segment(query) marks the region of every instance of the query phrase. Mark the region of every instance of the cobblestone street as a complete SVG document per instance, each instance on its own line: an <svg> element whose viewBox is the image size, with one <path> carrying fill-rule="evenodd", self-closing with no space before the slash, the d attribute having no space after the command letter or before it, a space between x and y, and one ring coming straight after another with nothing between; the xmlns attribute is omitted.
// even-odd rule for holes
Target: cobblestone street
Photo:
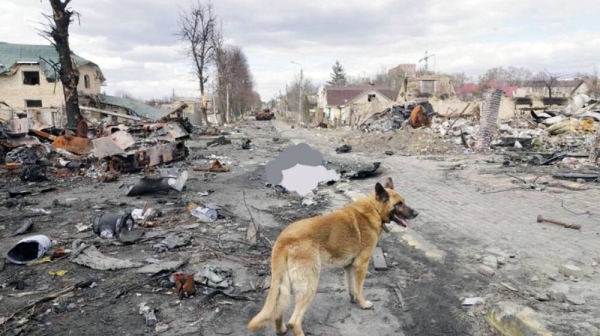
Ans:
<svg viewBox="0 0 600 336"><path fill-rule="evenodd" d="M398 229L396 233L400 243L414 246L430 259L443 263L452 255L452 278L484 279L490 283L478 288L464 284L465 290L457 290L460 297L486 297L486 307L498 302L509 301L535 310L540 330L546 329L558 335L596 335L600 311L599 282L597 265L600 252L598 245L600 230L599 214L595 208L600 192L597 187L582 191L545 192L533 190L505 190L516 186L506 174L512 172L495 164L485 163L481 156L412 157L386 156L381 153L353 153L338 155L332 150L339 144L325 141L325 137L305 130L290 130L282 124L276 124L283 133L299 142L305 141L319 148L333 159L343 157L347 159L382 162L384 173L379 179L392 176L397 189L405 195L409 204L420 212L419 218L413 221L414 226L410 230ZM476 272L484 257L500 257L500 266L489 279ZM581 230L566 229L552 224L535 222L538 215L582 225ZM545 294L551 297L557 284L566 284L570 290L566 300L546 300ZM353 188L362 193L372 193L374 182L373 178L353 182ZM575 266L580 273L570 278L558 272L562 265ZM383 245L385 251L395 250L389 238ZM576 298L584 298L585 305L573 304ZM463 169L452 169L458 162L462 163ZM533 177L523 175L524 180Z"/></svg>

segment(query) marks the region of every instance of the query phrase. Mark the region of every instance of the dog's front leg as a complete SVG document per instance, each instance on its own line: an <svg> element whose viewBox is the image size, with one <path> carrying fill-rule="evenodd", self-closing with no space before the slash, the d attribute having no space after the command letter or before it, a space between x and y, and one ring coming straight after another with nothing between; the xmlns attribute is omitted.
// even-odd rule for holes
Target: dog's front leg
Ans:
<svg viewBox="0 0 600 336"><path fill-rule="evenodd" d="M370 309L373 305L373 303L364 299L363 292L363 287L366 276L368 269L369 262L371 253L367 254L362 254L356 259L354 263L355 273L355 284L357 291L357 299L359 306L363 309Z"/></svg>
<svg viewBox="0 0 600 336"><path fill-rule="evenodd" d="M356 303L357 301L357 295L356 278L355 274L356 270L354 266L351 264L349 265L344 267L344 272L346 284L351 303Z"/></svg>

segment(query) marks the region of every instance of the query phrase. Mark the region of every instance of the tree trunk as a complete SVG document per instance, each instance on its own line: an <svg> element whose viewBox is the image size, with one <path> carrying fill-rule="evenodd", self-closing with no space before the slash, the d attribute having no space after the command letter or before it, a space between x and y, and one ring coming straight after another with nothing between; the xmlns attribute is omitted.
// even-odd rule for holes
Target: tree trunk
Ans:
<svg viewBox="0 0 600 336"><path fill-rule="evenodd" d="M79 72L76 64L71 57L71 50L69 44L69 34L68 30L73 12L67 9L67 6L70 1L50 0L51 5L53 9L53 19L55 24L50 33L55 43L55 47L59 55L60 65L59 74L63 87L67 120L67 128L74 130L81 119L79 105L77 88L79 80Z"/></svg>
<svg viewBox="0 0 600 336"><path fill-rule="evenodd" d="M200 110L201 116L201 123L207 126L209 125L207 112L207 108L205 103L204 84L203 79L204 79L202 75L199 75L200 83L201 103L201 112Z"/></svg>

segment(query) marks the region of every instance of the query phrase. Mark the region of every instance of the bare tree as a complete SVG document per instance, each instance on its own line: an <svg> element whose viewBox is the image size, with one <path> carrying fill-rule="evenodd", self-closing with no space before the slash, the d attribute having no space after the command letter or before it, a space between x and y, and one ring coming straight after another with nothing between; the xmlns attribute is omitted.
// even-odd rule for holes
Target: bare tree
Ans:
<svg viewBox="0 0 600 336"><path fill-rule="evenodd" d="M468 80L469 79L467 75L463 72L459 73L454 73L449 75L451 79L453 85L455 89L457 89L465 84Z"/></svg>
<svg viewBox="0 0 600 336"><path fill-rule="evenodd" d="M548 96L551 101L553 97L553 89L557 86L559 78L563 77L562 76L562 75L556 73L552 73L546 69L543 71L538 72L534 77L534 80L540 82L545 86L548 91Z"/></svg>
<svg viewBox="0 0 600 336"><path fill-rule="evenodd" d="M313 83L311 79L307 77L303 78L301 85L299 77L300 76L296 76L293 82L288 86L286 94L286 100L288 104L290 110L296 111L300 110L298 104L299 104L300 94L304 96L309 96L315 94L317 91L317 87Z"/></svg>
<svg viewBox="0 0 600 336"><path fill-rule="evenodd" d="M600 98L600 72L597 65L595 64L590 72L579 72L574 75L575 78L579 78L584 79L589 86L589 90L588 94L593 98Z"/></svg>
<svg viewBox="0 0 600 336"><path fill-rule="evenodd" d="M47 39L55 48L59 55L58 74L63 87L67 120L67 127L72 129L75 128L81 119L79 104L77 87L79 82L79 71L75 62L71 56L72 54L69 43L69 27L73 20L73 16L79 16L79 14L68 7L71 0L49 0L53 11L53 15L43 14L49 22L45 27L45 30L40 31L39 35Z"/></svg>
<svg viewBox="0 0 600 336"><path fill-rule="evenodd" d="M187 42L186 53L194 66L194 74L198 81L201 97L204 102L205 98L205 89L208 78L208 69L215 61L217 48L220 44L222 39L221 30L219 26L212 2L210 0L204 3L200 0L191 4L188 10L180 9L180 16L178 24L179 28L178 35L182 41ZM206 105L202 104L201 112L204 123L208 124L208 118Z"/></svg>
<svg viewBox="0 0 600 336"><path fill-rule="evenodd" d="M216 53L216 63L218 75L217 88L219 109L224 112L225 121L229 122L233 114L237 117L243 116L244 112L250 110L256 97L253 92L254 82L253 76L250 70L246 55L240 47L230 45L218 49Z"/></svg>

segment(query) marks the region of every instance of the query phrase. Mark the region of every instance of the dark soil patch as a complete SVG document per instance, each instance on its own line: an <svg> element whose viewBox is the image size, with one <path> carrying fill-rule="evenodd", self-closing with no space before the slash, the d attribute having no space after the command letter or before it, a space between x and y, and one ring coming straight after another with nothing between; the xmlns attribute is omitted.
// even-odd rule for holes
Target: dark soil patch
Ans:
<svg viewBox="0 0 600 336"><path fill-rule="evenodd" d="M407 311L400 311L399 313L405 335L482 335L476 330L472 330L471 325L466 319L465 314L460 311L461 303L457 292L466 288L481 286L480 280L474 277L465 279L456 260L456 256L452 252L448 252L443 263L430 260L413 247L395 242L384 242L385 245L394 244L394 248L388 248L394 261L398 263L397 268L410 275L404 288L401 288Z"/></svg>

